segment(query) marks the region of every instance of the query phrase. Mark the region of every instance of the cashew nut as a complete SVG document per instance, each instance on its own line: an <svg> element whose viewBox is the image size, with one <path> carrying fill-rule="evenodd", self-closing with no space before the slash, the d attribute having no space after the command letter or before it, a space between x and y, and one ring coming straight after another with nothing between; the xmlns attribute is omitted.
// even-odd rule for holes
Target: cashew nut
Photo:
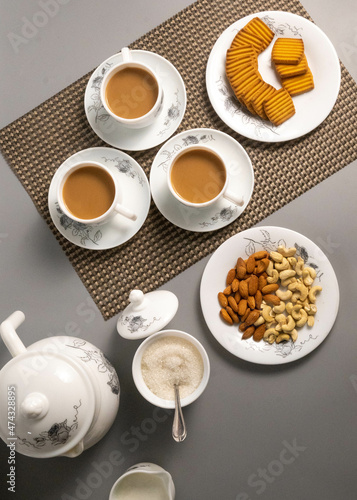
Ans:
<svg viewBox="0 0 357 500"><path fill-rule="evenodd" d="M294 282L296 283L291 283L288 287L288 289L294 292L299 293L299 297L301 301L303 301L307 298L309 291L308 289L303 283L299 282Z"/></svg>
<svg viewBox="0 0 357 500"><path fill-rule="evenodd" d="M306 311L303 309L300 310L301 317L300 319L296 321L296 325L299 329L300 328L305 325L306 322L308 317Z"/></svg>
<svg viewBox="0 0 357 500"><path fill-rule="evenodd" d="M267 281L269 284L273 284L277 283L279 278L279 274L277 270L275 269L273 269L271 275L267 277Z"/></svg>
<svg viewBox="0 0 357 500"><path fill-rule="evenodd" d="M304 260L300 257L298 257L297 264L295 266L295 270L297 275L300 276L302 275L302 273L304 266Z"/></svg>
<svg viewBox="0 0 357 500"><path fill-rule="evenodd" d="M281 332L282 330L282 325L281 324L277 324L275 327L275 328L277 332Z"/></svg>
<svg viewBox="0 0 357 500"><path fill-rule="evenodd" d="M272 273L274 269L274 265L273 261L270 260L268 265L266 271L268 275L268 276L272 276Z"/></svg>
<svg viewBox="0 0 357 500"><path fill-rule="evenodd" d="M322 287L317 285L317 286L312 287L308 293L308 297L310 301L310 302L315 303L316 301L316 293L322 291Z"/></svg>
<svg viewBox="0 0 357 500"><path fill-rule="evenodd" d="M298 334L296 329L293 329L290 333L291 338L294 343L295 343L298 337Z"/></svg>
<svg viewBox="0 0 357 500"><path fill-rule="evenodd" d="M300 312L302 308L302 305L300 304L295 304L292 309L291 314L295 321L301 319L301 314Z"/></svg>
<svg viewBox="0 0 357 500"><path fill-rule="evenodd" d="M274 293L283 301L287 301L291 299L292 295L292 291L289 290L283 291L279 289Z"/></svg>
<svg viewBox="0 0 357 500"><path fill-rule="evenodd" d="M286 305L286 311L288 314L292 314L292 312L294 305L292 302L288 302Z"/></svg>
<svg viewBox="0 0 357 500"><path fill-rule="evenodd" d="M282 262L283 258L283 256L282 254L278 252L272 251L271 253L270 251L270 256L274 262L278 262L278 263Z"/></svg>
<svg viewBox="0 0 357 500"><path fill-rule="evenodd" d="M292 316L290 314L287 318L287 323L283 325L282 324L282 328L283 332L291 332L295 327L295 322Z"/></svg>
<svg viewBox="0 0 357 500"><path fill-rule="evenodd" d="M265 321L262 315L260 315L256 322L255 321L254 326L257 326L255 327L259 326L265 322Z"/></svg>
<svg viewBox="0 0 357 500"><path fill-rule="evenodd" d="M289 284L292 283L296 282L296 278L294 277L290 277L292 278L289 278L285 280L281 281L281 285L284 287L288 287Z"/></svg>
<svg viewBox="0 0 357 500"><path fill-rule="evenodd" d="M285 324L287 321L287 316L283 314L277 314L275 317L275 321L280 325L285 325Z"/></svg>
<svg viewBox="0 0 357 500"><path fill-rule="evenodd" d="M275 337L279 334L278 333L275 328L270 328L266 330L263 337L265 341L266 340L269 339L270 336L273 335L274 335L274 339L275 341Z"/></svg>
<svg viewBox="0 0 357 500"><path fill-rule="evenodd" d="M304 307L304 308L308 315L315 315L317 311L317 308L315 304L306 304Z"/></svg>
<svg viewBox="0 0 357 500"><path fill-rule="evenodd" d="M316 276L316 272L313 268L309 267L307 267L303 269L302 273L302 277L303 281L306 286L311 286Z"/></svg>
<svg viewBox="0 0 357 500"><path fill-rule="evenodd" d="M293 277L297 274L296 273L294 270L290 269L286 269L286 270L281 271L279 275L281 281L283 281Z"/></svg>
<svg viewBox="0 0 357 500"><path fill-rule="evenodd" d="M283 313L285 309L285 307L286 307L284 302L282 301L281 300L280 305L278 305L273 307L273 312L277 314Z"/></svg>
<svg viewBox="0 0 357 500"><path fill-rule="evenodd" d="M315 320L314 316L310 315L309 314L307 321L308 326L311 327L314 325Z"/></svg>
<svg viewBox="0 0 357 500"><path fill-rule="evenodd" d="M287 248L283 246L278 246L278 252L282 254L285 257L292 257L294 256L296 252L296 248L294 247Z"/></svg>
<svg viewBox="0 0 357 500"><path fill-rule="evenodd" d="M289 263L285 257L283 257L282 262L278 263L275 264L275 267L278 271L282 271L290 268L290 267Z"/></svg>
<svg viewBox="0 0 357 500"><path fill-rule="evenodd" d="M283 341L287 341L290 340L290 336L288 334L284 333L285 334L279 334L276 339L276 343L278 344Z"/></svg>
<svg viewBox="0 0 357 500"><path fill-rule="evenodd" d="M289 263L292 268L295 268L296 262L297 264L297 259L294 257L288 257L287 259Z"/></svg>
<svg viewBox="0 0 357 500"><path fill-rule="evenodd" d="M264 318L265 322L270 323L274 321L274 317L272 317L270 313L272 309L270 306L266 305L265 305L262 310L262 317Z"/></svg>

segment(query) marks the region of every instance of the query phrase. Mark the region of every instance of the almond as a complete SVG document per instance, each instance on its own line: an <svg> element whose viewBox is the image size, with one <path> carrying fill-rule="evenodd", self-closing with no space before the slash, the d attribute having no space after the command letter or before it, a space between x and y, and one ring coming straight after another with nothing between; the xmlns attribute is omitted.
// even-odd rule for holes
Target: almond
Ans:
<svg viewBox="0 0 357 500"><path fill-rule="evenodd" d="M255 323L255 322L258 318L260 315L260 311L256 309L254 309L254 310L250 312L245 320L245 323L249 326Z"/></svg>
<svg viewBox="0 0 357 500"><path fill-rule="evenodd" d="M244 322L245 322L245 321L250 313L252 311L247 307L246 311L242 317L241 316L241 321Z"/></svg>
<svg viewBox="0 0 357 500"><path fill-rule="evenodd" d="M264 295L264 299L266 303L271 305L275 306L280 304L280 298L275 295L271 294L266 294L268 295Z"/></svg>
<svg viewBox="0 0 357 500"><path fill-rule="evenodd" d="M254 340L255 331L255 327L253 326L248 326L250 327L246 328L242 336L243 341L244 340L250 338L252 335Z"/></svg>
<svg viewBox="0 0 357 500"><path fill-rule="evenodd" d="M233 293L237 292L239 284L239 282L237 278L236 278L232 281L231 285L232 291Z"/></svg>
<svg viewBox="0 0 357 500"><path fill-rule="evenodd" d="M269 284L265 286L264 286L261 291L263 295L272 293L279 289L279 284Z"/></svg>
<svg viewBox="0 0 357 500"><path fill-rule="evenodd" d="M254 260L259 260L265 258L267 258L269 254L268 253L267 251L258 251L251 255L256 259Z"/></svg>
<svg viewBox="0 0 357 500"><path fill-rule="evenodd" d="M263 337L266 330L266 325L264 322L262 325L258 326L255 330L253 337L253 340L257 342L259 342Z"/></svg>
<svg viewBox="0 0 357 500"><path fill-rule="evenodd" d="M229 306L232 308L235 313L239 312L238 311L238 307L237 303L233 297L231 296L229 296L228 299Z"/></svg>
<svg viewBox="0 0 357 500"><path fill-rule="evenodd" d="M246 268L247 273L251 274L254 271L256 263L255 264L255 259L252 255L247 259Z"/></svg>
<svg viewBox="0 0 357 500"><path fill-rule="evenodd" d="M249 295L254 296L256 293L258 289L259 281L258 277L256 275L252 275L249 282L248 289Z"/></svg>
<svg viewBox="0 0 357 500"><path fill-rule="evenodd" d="M241 297L239 293L239 291L237 291L234 296L234 298L238 305L239 301L240 303Z"/></svg>
<svg viewBox="0 0 357 500"><path fill-rule="evenodd" d="M231 285L228 286L224 289L223 294L229 296L227 295L231 295L232 292Z"/></svg>
<svg viewBox="0 0 357 500"><path fill-rule="evenodd" d="M220 311L221 316L223 319L223 320L232 325L233 324L233 320L232 319L226 310L222 308Z"/></svg>
<svg viewBox="0 0 357 500"><path fill-rule="evenodd" d="M228 272L226 280L226 286L231 285L236 276L236 269L233 268Z"/></svg>
<svg viewBox="0 0 357 500"><path fill-rule="evenodd" d="M239 280L243 279L246 275L246 268L244 263L244 266L237 266L237 277Z"/></svg>
<svg viewBox="0 0 357 500"><path fill-rule="evenodd" d="M248 285L246 281L240 281L239 283L239 287L238 289L240 294L242 298L247 299L249 294L248 291Z"/></svg>
<svg viewBox="0 0 357 500"><path fill-rule="evenodd" d="M238 316L229 305L228 307L227 305L226 310L232 319L235 323L239 323L239 318Z"/></svg>
<svg viewBox="0 0 357 500"><path fill-rule="evenodd" d="M247 309L247 300L245 299L241 299L238 304L238 312L239 316L243 316L245 313Z"/></svg>
<svg viewBox="0 0 357 500"><path fill-rule="evenodd" d="M243 322L241 322L238 328L241 332L243 332L249 327Z"/></svg>
<svg viewBox="0 0 357 500"><path fill-rule="evenodd" d="M263 276L259 276L258 283L258 289L261 291L268 283L267 284L267 279Z"/></svg>
<svg viewBox="0 0 357 500"><path fill-rule="evenodd" d="M252 296L250 295L247 300L248 306L251 310L255 309L255 300L254 296Z"/></svg>
<svg viewBox="0 0 357 500"><path fill-rule="evenodd" d="M259 309L261 308L262 300L263 299L262 294L260 290L257 290L257 291L255 295L255 304L257 309Z"/></svg>
<svg viewBox="0 0 357 500"><path fill-rule="evenodd" d="M218 298L219 304L220 304L222 308L224 308L228 305L228 301L226 296L221 292L218 293Z"/></svg>

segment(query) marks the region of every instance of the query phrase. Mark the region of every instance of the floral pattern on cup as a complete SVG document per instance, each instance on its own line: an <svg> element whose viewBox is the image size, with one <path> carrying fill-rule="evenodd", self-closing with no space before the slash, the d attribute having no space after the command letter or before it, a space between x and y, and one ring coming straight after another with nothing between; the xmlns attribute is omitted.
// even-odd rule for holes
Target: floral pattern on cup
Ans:
<svg viewBox="0 0 357 500"><path fill-rule="evenodd" d="M168 165L174 155L175 155L184 148L190 145L210 143L210 142L215 141L213 135L209 135L205 134L202 135L198 134L192 135L194 134L190 134L185 137L181 138L179 142L176 143L171 146L170 150L165 149L160 153L164 158L164 160L158 164L157 168L162 168L166 173Z"/></svg>
<svg viewBox="0 0 357 500"><path fill-rule="evenodd" d="M91 100L94 102L86 109L90 112L95 111L95 120L96 124L99 121L104 122L108 120L110 116L106 111L102 103L100 96L100 91L101 85L105 75L113 65L113 63L109 63L107 62L98 72L92 81L91 88L93 88L93 93L91 96Z"/></svg>
<svg viewBox="0 0 357 500"><path fill-rule="evenodd" d="M212 226L220 222L227 222L237 215L238 210L237 206L231 206L223 208L220 212L219 212L212 216L209 221L205 221L198 224L202 227L204 227Z"/></svg>
<svg viewBox="0 0 357 500"><path fill-rule="evenodd" d="M72 230L72 235L79 238L81 244L85 246L88 241L92 242L93 244L98 245L98 243L102 237L102 232L95 227L72 220L67 215L63 213L59 206L57 201L55 205L57 211L61 226L66 230Z"/></svg>
<svg viewBox="0 0 357 500"><path fill-rule="evenodd" d="M72 424L68 425L68 418L59 423L55 422L48 431L42 431L38 436L31 438L31 440L17 436L19 444L27 447L31 447L38 449L43 447L47 444L54 445L52 446L64 445L68 440L71 436L71 432L78 428L78 411L81 406L81 399L78 404L73 406L75 412L74 416L72 420Z"/></svg>
<svg viewBox="0 0 357 500"><path fill-rule="evenodd" d="M144 186L144 181L141 175L136 171L129 159L123 159L119 157L112 158L102 157L105 163L109 162L113 162L118 172L123 174L133 179L137 178L139 183L143 188Z"/></svg>

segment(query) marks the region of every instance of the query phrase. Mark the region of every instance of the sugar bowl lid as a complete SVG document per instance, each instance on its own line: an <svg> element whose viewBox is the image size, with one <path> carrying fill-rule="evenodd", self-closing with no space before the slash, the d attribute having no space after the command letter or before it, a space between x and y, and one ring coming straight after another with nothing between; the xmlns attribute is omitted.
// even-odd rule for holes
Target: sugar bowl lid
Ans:
<svg viewBox="0 0 357 500"><path fill-rule="evenodd" d="M124 338L133 340L145 338L161 330L172 320L176 313L178 308L178 300L175 294L169 291L159 290L144 294L141 290L131 290L129 297L130 304L119 314L117 322L117 332Z"/></svg>
<svg viewBox="0 0 357 500"><path fill-rule="evenodd" d="M65 355L57 353L51 353L28 350L10 360L0 372L0 392L2 400L0 406L0 436L8 444L12 441L16 450L25 455L40 458L46 458L60 455L75 456L83 450L83 440L93 421L95 409L95 396L91 381L85 371L76 361Z"/></svg>

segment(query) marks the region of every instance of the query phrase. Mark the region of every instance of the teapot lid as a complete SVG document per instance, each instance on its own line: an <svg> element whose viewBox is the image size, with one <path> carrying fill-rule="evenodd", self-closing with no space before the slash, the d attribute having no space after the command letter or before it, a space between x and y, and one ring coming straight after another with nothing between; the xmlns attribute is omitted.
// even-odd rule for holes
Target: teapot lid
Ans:
<svg viewBox="0 0 357 500"><path fill-rule="evenodd" d="M28 351L11 359L0 372L0 392L2 400L0 406L0 436L7 444L14 443L16 451L28 456L40 458L52 457L65 454L81 443L92 423L95 410L95 395L90 379L82 367L74 360L63 354L34 351Z"/></svg>
<svg viewBox="0 0 357 500"><path fill-rule="evenodd" d="M130 304L119 314L117 322L117 331L123 338L135 340L145 338L161 330L172 320L176 313L178 308L178 300L175 294L169 291L159 290L144 294L141 290L131 290L129 297Z"/></svg>

